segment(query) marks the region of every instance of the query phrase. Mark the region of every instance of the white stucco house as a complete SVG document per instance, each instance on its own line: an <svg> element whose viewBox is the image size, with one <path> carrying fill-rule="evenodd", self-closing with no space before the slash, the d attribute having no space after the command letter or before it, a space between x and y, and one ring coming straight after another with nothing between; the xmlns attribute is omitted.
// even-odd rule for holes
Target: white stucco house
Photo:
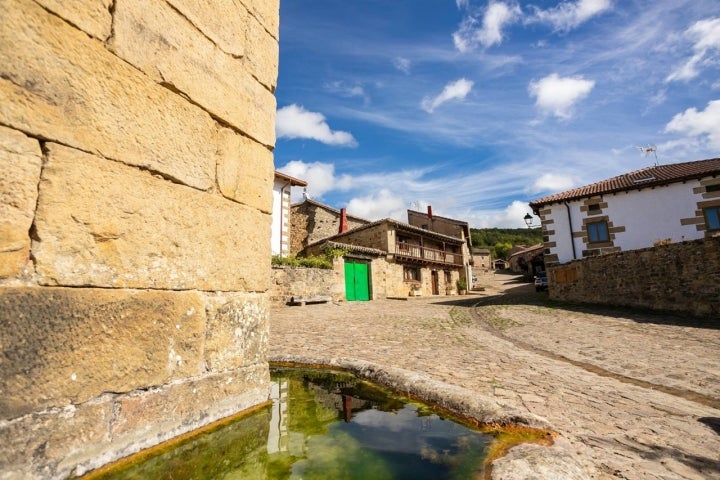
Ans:
<svg viewBox="0 0 720 480"><path fill-rule="evenodd" d="M563 263L590 256L649 247L657 243L671 243L697 239L720 234L720 158L649 167L588 185L534 200L529 204L534 214L540 217L543 230L546 264Z"/></svg>
<svg viewBox="0 0 720 480"><path fill-rule="evenodd" d="M289 235L291 191L291 187L296 186L307 187L306 182L279 172L275 170L273 189L272 225L271 232L271 251L272 255L276 255L287 256L290 244Z"/></svg>

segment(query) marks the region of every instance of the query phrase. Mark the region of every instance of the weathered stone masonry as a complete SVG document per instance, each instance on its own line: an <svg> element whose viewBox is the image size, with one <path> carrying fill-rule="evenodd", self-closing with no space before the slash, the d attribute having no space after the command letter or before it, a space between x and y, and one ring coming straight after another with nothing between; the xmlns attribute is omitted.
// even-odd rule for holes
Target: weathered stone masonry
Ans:
<svg viewBox="0 0 720 480"><path fill-rule="evenodd" d="M638 250L633 250L592 257L548 268L550 297L557 300L638 307L660 310L683 312L705 316L720 317L720 237L709 237L705 239L664 245Z"/></svg>
<svg viewBox="0 0 720 480"><path fill-rule="evenodd" d="M83 472L265 401L268 397L268 290L270 283L270 217L272 202L275 91L278 55L278 0L214 0L208 3L185 0L0 0L0 283L0 451L0 476L4 479L63 478Z"/></svg>

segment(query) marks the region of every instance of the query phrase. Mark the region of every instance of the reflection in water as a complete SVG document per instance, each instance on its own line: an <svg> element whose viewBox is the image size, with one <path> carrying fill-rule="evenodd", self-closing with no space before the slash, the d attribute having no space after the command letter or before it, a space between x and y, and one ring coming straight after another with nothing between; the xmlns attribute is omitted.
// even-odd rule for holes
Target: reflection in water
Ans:
<svg viewBox="0 0 720 480"><path fill-rule="evenodd" d="M274 372L271 393L273 405L238 421L192 439L140 462L126 462L100 476L90 474L91 478L136 479L273 479L465 479L478 477L490 437L434 415L427 406L409 403L349 374L305 370L283 369Z"/></svg>

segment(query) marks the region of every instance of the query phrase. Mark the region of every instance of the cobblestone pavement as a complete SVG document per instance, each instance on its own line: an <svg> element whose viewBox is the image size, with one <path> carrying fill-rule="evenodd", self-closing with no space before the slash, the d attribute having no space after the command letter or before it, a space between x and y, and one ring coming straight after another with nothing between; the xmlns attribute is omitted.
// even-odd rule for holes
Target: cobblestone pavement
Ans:
<svg viewBox="0 0 720 480"><path fill-rule="evenodd" d="M703 322L678 316L636 312L630 310L565 305L549 301L545 293L535 293L531 286L517 283L515 277L498 275L486 281L486 291L463 297L437 297L272 308L271 315L270 360L293 358L328 364L339 358L411 371L451 386L465 389L510 409L546 419L559 436L559 443L581 464L590 479L720 479L720 320Z"/></svg>

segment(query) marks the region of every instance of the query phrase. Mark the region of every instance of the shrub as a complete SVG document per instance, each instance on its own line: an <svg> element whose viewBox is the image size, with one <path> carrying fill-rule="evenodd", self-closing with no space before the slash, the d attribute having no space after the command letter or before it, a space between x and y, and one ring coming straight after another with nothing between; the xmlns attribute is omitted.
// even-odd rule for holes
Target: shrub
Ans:
<svg viewBox="0 0 720 480"><path fill-rule="evenodd" d="M273 255L270 263L274 266L285 266L297 268L309 268L332 269L332 260L326 256L319 256L297 257L293 255L285 257L278 255Z"/></svg>

